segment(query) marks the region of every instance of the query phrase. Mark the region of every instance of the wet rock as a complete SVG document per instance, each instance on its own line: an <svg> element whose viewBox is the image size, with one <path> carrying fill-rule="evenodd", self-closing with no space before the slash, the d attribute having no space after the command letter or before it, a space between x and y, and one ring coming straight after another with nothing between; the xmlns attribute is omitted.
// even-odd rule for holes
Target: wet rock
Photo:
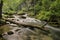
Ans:
<svg viewBox="0 0 60 40"><path fill-rule="evenodd" d="M34 31L28 28L26 28L14 27L13 29L7 32L3 33L3 38L5 38L7 40L32 40L32 36L34 40L39 39L37 37L37 33ZM37 39L34 39L35 38Z"/></svg>

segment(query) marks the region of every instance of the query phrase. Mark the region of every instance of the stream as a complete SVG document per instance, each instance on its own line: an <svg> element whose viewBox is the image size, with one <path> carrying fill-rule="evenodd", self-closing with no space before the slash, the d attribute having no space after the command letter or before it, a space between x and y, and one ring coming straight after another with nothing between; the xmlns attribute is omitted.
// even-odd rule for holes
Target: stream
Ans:
<svg viewBox="0 0 60 40"><path fill-rule="evenodd" d="M60 35L59 34L60 33L60 29L55 28L46 24L46 22L43 21L40 21L40 20L33 18L28 17L27 15L22 15L23 16L13 15L15 18L8 18L9 21L6 22L8 24L8 26L10 29L9 31L5 32L2 34L4 39L6 39L6 40L45 40L46 39L46 40L52 40L52 38L48 37L48 34L49 34L48 31L47 34L45 33L46 31L43 28L42 30L38 29L39 27L42 27L43 25L45 25L44 28L47 28L46 30L50 30L50 32L51 33L54 40L58 39L58 40L60 40ZM10 21L12 21L11 23ZM18 26L17 24L19 24ZM22 24L24 24L22 25ZM29 25L27 26L27 25ZM46 24L46 25L45 24ZM34 26L35 26L35 27ZM43 31L42 30L43 30ZM44 32L45 31L45 32ZM46 37L46 38L45 38ZM47 38L47 39L46 39Z"/></svg>

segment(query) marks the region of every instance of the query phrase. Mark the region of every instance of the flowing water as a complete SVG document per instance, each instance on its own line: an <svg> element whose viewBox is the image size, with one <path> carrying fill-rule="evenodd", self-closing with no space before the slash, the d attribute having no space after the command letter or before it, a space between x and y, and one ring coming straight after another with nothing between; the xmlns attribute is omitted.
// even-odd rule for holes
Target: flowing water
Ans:
<svg viewBox="0 0 60 40"><path fill-rule="evenodd" d="M53 40L60 40L60 29L58 28L53 27L48 25L45 26L45 27L50 30L51 33L53 38L55 39Z"/></svg>

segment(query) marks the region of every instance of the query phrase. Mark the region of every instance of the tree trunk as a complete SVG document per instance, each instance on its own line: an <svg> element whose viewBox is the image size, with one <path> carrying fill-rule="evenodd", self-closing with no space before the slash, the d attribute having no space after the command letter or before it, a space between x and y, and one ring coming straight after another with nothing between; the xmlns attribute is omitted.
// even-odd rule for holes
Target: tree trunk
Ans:
<svg viewBox="0 0 60 40"><path fill-rule="evenodd" d="M2 17L2 12L3 0L1 0L0 5L0 20Z"/></svg>

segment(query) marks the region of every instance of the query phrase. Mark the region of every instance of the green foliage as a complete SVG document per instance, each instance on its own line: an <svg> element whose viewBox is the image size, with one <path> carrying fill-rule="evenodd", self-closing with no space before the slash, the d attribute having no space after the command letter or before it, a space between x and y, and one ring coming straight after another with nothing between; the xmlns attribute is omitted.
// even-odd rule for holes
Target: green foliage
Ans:
<svg viewBox="0 0 60 40"><path fill-rule="evenodd" d="M35 9L36 10L40 10L35 12L38 12L36 13L36 15L37 13L36 18L43 20L49 20L52 14L53 15L60 16L60 0L41 0L42 1L38 3L34 6L36 6ZM40 4L39 5L39 3L40 3ZM39 0L38 0L38 1L39 1Z"/></svg>
<svg viewBox="0 0 60 40"><path fill-rule="evenodd" d="M20 1L22 0L3 0L4 2L3 9L4 14L5 13L7 13L5 12L10 13L8 12L13 13L12 11L15 11L16 13L17 7L18 5L24 1L25 0Z"/></svg>
<svg viewBox="0 0 60 40"><path fill-rule="evenodd" d="M17 12L18 14L25 12L29 13L29 15L31 15L31 16L35 15L35 17L42 20L49 20L49 18L51 17L51 15L56 15L56 16L60 16L60 0L3 0L4 1L4 5L3 5L3 13L13 14ZM21 6L22 6L22 7ZM20 9L21 8L21 9ZM36 14L36 15L35 15Z"/></svg>
<svg viewBox="0 0 60 40"><path fill-rule="evenodd" d="M39 14L37 16L37 18L43 20L47 20L45 19L49 20L50 16L52 15L51 11L43 11L39 12Z"/></svg>

